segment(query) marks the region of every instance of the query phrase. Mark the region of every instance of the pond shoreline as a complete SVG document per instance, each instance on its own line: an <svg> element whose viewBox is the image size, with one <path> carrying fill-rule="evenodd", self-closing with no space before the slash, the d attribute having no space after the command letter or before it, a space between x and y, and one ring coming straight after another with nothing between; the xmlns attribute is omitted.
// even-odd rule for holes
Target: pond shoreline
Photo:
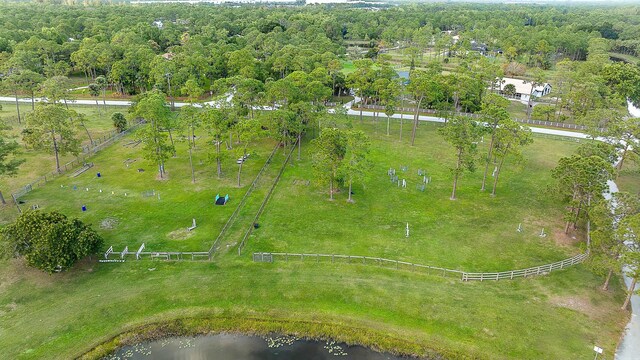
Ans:
<svg viewBox="0 0 640 360"><path fill-rule="evenodd" d="M320 341L303 339L293 336L274 334L263 336L249 335L230 333L217 333L208 335L171 337L153 341L147 341L119 348L116 352L109 356L104 360L118 360L124 358L132 360L145 360L149 359L160 360L190 359L243 360L334 360L337 355L346 360L412 360L412 358L377 352L358 345L349 345L331 340Z"/></svg>
<svg viewBox="0 0 640 360"><path fill-rule="evenodd" d="M275 334L295 337L301 340L320 341L333 341L366 347L376 352L387 353L394 355L418 358L425 360L464 356L469 356L452 351L428 349L421 345L389 334L384 334L368 328L359 328L338 324L309 321L304 321L233 316L216 316L204 318L186 318L146 324L124 332L96 346L79 357L79 359L100 359L110 355L125 346L131 346L144 342L154 341L174 337L211 335L218 334L234 334L252 336L269 336Z"/></svg>

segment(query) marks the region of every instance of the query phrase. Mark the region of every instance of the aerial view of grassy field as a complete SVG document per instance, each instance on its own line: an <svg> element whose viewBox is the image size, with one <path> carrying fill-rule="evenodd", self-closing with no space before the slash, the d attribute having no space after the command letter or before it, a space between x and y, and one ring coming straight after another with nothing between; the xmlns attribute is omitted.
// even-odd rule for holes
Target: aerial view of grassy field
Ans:
<svg viewBox="0 0 640 360"><path fill-rule="evenodd" d="M640 353L637 282L640 278L640 155L635 145L640 137L639 8L632 4L466 4L455 2L408 3L280 0L194 2L176 1L7 0L0 4L0 359L107 359L328 360L341 355L345 360L560 359L637 360Z"/></svg>
<svg viewBox="0 0 640 360"><path fill-rule="evenodd" d="M562 259L580 252L580 238L573 239L563 234L562 210L549 192L551 185L550 170L561 155L574 151L578 143L539 137L526 151L525 162L508 164L494 198L479 190L480 171L461 178L458 201L449 201L453 153L435 131L440 125L421 123L415 147L398 140L399 123L393 123L390 136L385 135L385 124L365 118L363 124L354 119L354 126L372 137L371 156L375 164L366 180L353 188L354 203L345 202L347 193L339 193L329 202L327 188L314 183L310 161L312 145L304 141L300 161L294 153L241 257L235 250L250 216L244 215L224 239L212 262L150 262L146 260L117 263L83 262L67 274L45 275L24 267L18 260L2 262L3 347L12 357L39 358L53 353L77 356L127 329L182 318L197 318L182 331L200 331L210 325L229 330L242 330L244 322L259 321L256 331L296 332L294 322L305 320L308 333L367 344L381 349L416 354L470 354L483 358L530 358L543 354L563 358L590 353L586 344L595 341L612 346L627 315L613 306L624 295L620 291L604 293L595 290L601 281L582 266L546 277L494 283L463 283L458 280L354 264L251 263L251 253L261 251L346 254L374 256L471 271L498 271L533 266ZM178 145L178 156L166 162L168 180L158 180L155 166L142 158L139 147L133 146L134 132L91 158L95 167L76 177L60 176L21 197L23 208L36 204L43 210L59 210L93 225L116 252L127 246L135 249L143 242L150 251L207 251L275 144L265 140L256 148L244 166L242 186L237 188L235 158L224 160L223 177L218 179L203 147L195 151L196 183L192 184L184 146ZM393 168L410 183L405 189L389 181L388 168ZM426 171L431 180L424 191L417 189L419 169ZM245 210L254 212L264 193L256 190ZM226 206L213 206L215 194L231 195ZM285 156L282 148L272 160L274 169L279 168ZM340 333L343 327L364 329L349 336ZM185 231L195 217L198 227L191 232ZM405 237L405 223L410 225L410 237ZM549 236L539 237L542 227ZM411 130L405 125L405 140ZM527 336L516 334L526 328ZM522 223L523 233L515 231Z"/></svg>

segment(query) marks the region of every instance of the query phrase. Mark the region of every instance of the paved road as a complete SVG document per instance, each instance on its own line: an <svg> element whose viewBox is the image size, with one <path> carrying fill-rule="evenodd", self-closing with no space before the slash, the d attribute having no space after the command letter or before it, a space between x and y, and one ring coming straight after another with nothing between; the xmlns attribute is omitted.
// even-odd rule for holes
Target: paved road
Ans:
<svg viewBox="0 0 640 360"><path fill-rule="evenodd" d="M102 99L97 98L95 99L86 99L66 100L71 105L75 104L78 105L89 105L96 106L96 99L98 100L100 105L104 105ZM111 106L130 106L132 102L125 100L106 100L106 105ZM15 97L0 96L0 102L9 102L15 104ZM31 98L19 98L19 103L31 103ZM179 102L175 102L175 107L181 107L185 106L190 105L189 103ZM36 98L34 102L45 102L48 101L44 98ZM217 103L213 101L203 103L209 105L213 105ZM227 100L230 100L230 96Z"/></svg>
<svg viewBox="0 0 640 360"><path fill-rule="evenodd" d="M637 313L640 311L640 296L634 295L631 299L632 314L629 322L625 328L625 331L623 339L615 353L615 359L620 360L638 360L640 357L640 318ZM618 187L613 181L609 181L608 184L610 193L618 192ZM627 289L631 284L632 280L628 277L624 275L624 279ZM605 198L610 199L611 195L605 193ZM636 289L640 288L640 285L636 285Z"/></svg>
<svg viewBox="0 0 640 360"><path fill-rule="evenodd" d="M615 360L640 360L640 295L633 295L631 299L631 305L632 313L631 318L625 329L624 336L615 354ZM640 110L628 102L628 110L632 117L640 117ZM617 186L613 181L609 181L609 188L611 193L619 191ZM631 279L624 275L624 279L627 289L631 283ZM640 284L638 284L635 289L640 289Z"/></svg>
<svg viewBox="0 0 640 360"><path fill-rule="evenodd" d="M588 136L582 133L570 131L544 128L530 127L533 133L537 133L548 134L567 137L580 138L584 139ZM107 100L105 105L112 106L130 106L132 102L124 100ZM444 123L444 119L432 116L420 115L419 118L420 121L436 122ZM95 106L95 100L77 99L79 100L67 101L71 104L86 105ZM348 115L356 116L360 116L360 111L350 109L350 108L353 101L343 105L350 110L348 110ZM395 114L391 117L398 120L403 116L405 120L412 121L413 115L404 114L406 115ZM6 102L15 103L15 97L0 97L0 102ZM185 106L189 105L189 103L179 102L175 102L175 106L179 108ZM363 116L373 116L375 112L367 111L362 111ZM31 99L19 99L19 102L30 103ZM217 104L213 101L203 103L207 105L215 105ZM261 109L267 110L271 110L271 107L261 107ZM36 102L46 101L46 99L36 99ZM230 101L231 96L226 100ZM101 100L99 104L103 104Z"/></svg>

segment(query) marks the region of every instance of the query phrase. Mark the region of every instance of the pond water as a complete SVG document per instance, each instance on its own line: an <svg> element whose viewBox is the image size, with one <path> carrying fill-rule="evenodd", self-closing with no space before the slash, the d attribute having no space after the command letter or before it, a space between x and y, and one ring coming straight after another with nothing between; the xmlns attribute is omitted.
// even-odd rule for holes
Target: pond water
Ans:
<svg viewBox="0 0 640 360"><path fill-rule="evenodd" d="M288 336L261 337L231 334L218 334L193 337L176 337L142 343L131 346L122 347L117 352L106 358L110 360L121 359L188 360L210 359L215 360L324 360L330 359L361 360L393 360L408 359L387 354L378 353L360 346L349 346L345 344L331 341L311 341L298 339Z"/></svg>

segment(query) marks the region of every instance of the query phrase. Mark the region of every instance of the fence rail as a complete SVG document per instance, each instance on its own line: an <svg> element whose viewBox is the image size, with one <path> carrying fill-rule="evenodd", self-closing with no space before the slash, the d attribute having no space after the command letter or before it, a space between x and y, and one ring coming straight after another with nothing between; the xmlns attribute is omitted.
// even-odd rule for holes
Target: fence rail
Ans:
<svg viewBox="0 0 640 360"><path fill-rule="evenodd" d="M110 132L109 137L105 136L101 137L99 144L95 139L93 146L88 145L82 148L82 154L76 157L75 159L60 166L60 172L56 171L53 171L48 174L41 176L35 180L21 187L12 193L14 201L18 199L33 190L34 188L43 186L48 182L59 176L75 169L80 166L84 166L89 157L120 139L139 127L143 123L138 123L119 133L114 131Z"/></svg>
<svg viewBox="0 0 640 360"><path fill-rule="evenodd" d="M241 255L243 249L249 236L250 236L257 223L259 218L263 211L278 183L298 143L299 140L292 145L290 150L277 176L268 192L265 197L252 222L248 228L241 241L238 247L238 255Z"/></svg>
<svg viewBox="0 0 640 360"><path fill-rule="evenodd" d="M114 251L112 246L104 255L104 259L98 260L102 262L124 262L128 257L137 260L143 259L145 258L153 260L157 259L178 261L179 260L198 260L209 261L209 254L207 251L199 252L182 252L160 251L133 251L125 247L123 251Z"/></svg>
<svg viewBox="0 0 640 360"><path fill-rule="evenodd" d="M588 257L588 253L582 253L570 258L558 262L525 269L521 269L509 271L490 273L474 273L464 272L462 279L463 281L476 280L489 280L512 279L518 277L523 277L546 274L554 271L563 269L583 262Z"/></svg>
<svg viewBox="0 0 640 360"><path fill-rule="evenodd" d="M253 262L273 262L277 257L286 261L292 260L309 261L321 262L319 261L329 261L332 263L342 262L369 265L375 265L395 269L417 271L433 275L458 278L463 281L477 281L510 279L540 275L544 275L554 271L560 270L581 263L588 257L588 253L583 253L567 259L557 262L529 268L500 272L490 272L486 273L476 272L468 272L440 267L375 257L349 255L327 254L295 253L253 253Z"/></svg>
<svg viewBox="0 0 640 360"><path fill-rule="evenodd" d="M587 130L587 127L583 125L539 120L520 119L514 118L515 121L525 124L543 126L573 130L578 130L583 131ZM385 108L381 106L377 105L371 105L357 104L356 109L362 108L364 109L377 110L384 112ZM420 109L420 114L440 115L438 111L430 109ZM472 113L458 112L454 114L476 118L480 118L480 115ZM395 110L402 112L415 112L415 108L408 108L398 108Z"/></svg>
<svg viewBox="0 0 640 360"><path fill-rule="evenodd" d="M221 231L208 251L209 257L215 252L220 241L226 232L233 223L237 217L241 209L244 205L248 197L252 193L265 170L271 163L273 157L281 145L278 143L274 148L262 167L256 177L251 184L249 188L245 193L238 205L223 227Z"/></svg>

